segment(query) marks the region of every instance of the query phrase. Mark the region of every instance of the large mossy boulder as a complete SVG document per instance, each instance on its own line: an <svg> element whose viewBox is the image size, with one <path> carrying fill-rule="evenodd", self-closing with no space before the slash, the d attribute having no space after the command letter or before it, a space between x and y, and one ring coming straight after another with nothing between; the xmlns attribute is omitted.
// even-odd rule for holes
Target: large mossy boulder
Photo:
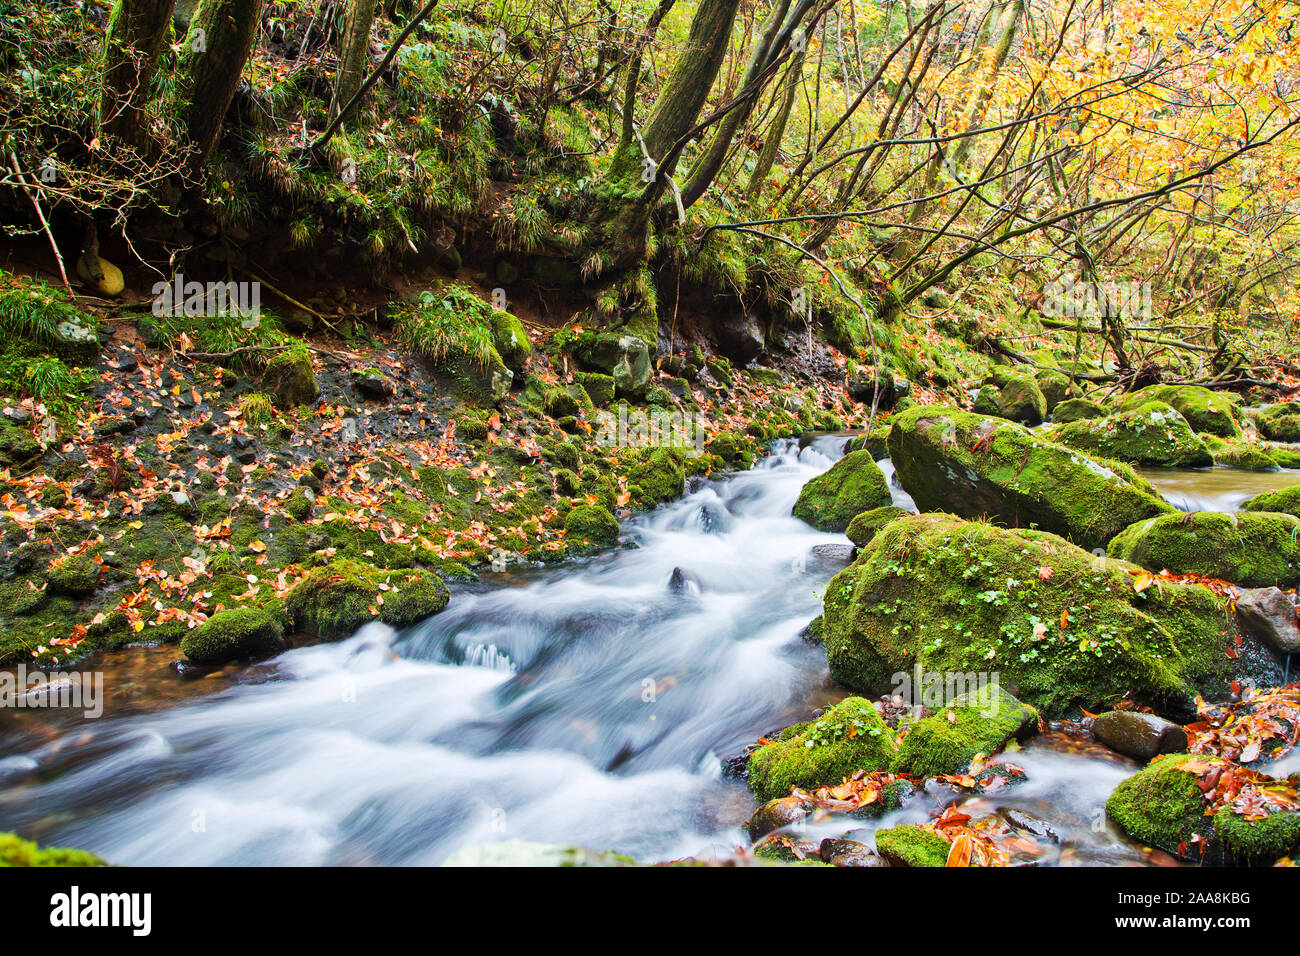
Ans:
<svg viewBox="0 0 1300 956"><path fill-rule="evenodd" d="M1169 405L1155 401L1102 418L1078 421L1056 428L1051 436L1058 442L1086 452L1139 465L1170 467L1208 467L1214 464L1213 454L1197 436L1185 418Z"/></svg>
<svg viewBox="0 0 1300 956"><path fill-rule="evenodd" d="M1104 417L1109 413L1105 407L1094 401L1084 398L1071 398L1063 401L1054 408L1052 414L1053 422L1057 424L1067 424L1073 422Z"/></svg>
<svg viewBox="0 0 1300 956"><path fill-rule="evenodd" d="M1048 413L1047 401L1037 379L1032 375L1025 373L1017 373L1009 376L1002 386L999 398L999 406L1002 416L1009 420L1029 425L1037 425L1044 421Z"/></svg>
<svg viewBox="0 0 1300 956"><path fill-rule="evenodd" d="M1217 392L1203 387L1190 385L1152 385L1125 396L1116 404L1117 411L1136 411L1149 402L1160 402L1171 406L1183 416L1195 432L1210 434L1225 438L1236 438L1240 433L1235 404L1235 397L1229 393Z"/></svg>
<svg viewBox="0 0 1300 956"><path fill-rule="evenodd" d="M748 763L749 787L760 800L770 800L787 795L792 787L807 789L837 785L854 770L874 771L887 769L895 753L894 736L869 700L850 696L815 720L786 728L774 742L761 746L751 754Z"/></svg>
<svg viewBox="0 0 1300 956"><path fill-rule="evenodd" d="M1300 519L1288 514L1249 511L1240 513L1199 512L1161 516L1136 523L1115 537L1106 551L1112 557L1137 564L1152 571L1168 570L1178 574L1201 574L1253 588L1274 585L1290 587L1300 583Z"/></svg>
<svg viewBox="0 0 1300 956"><path fill-rule="evenodd" d="M965 518L987 517L1012 527L1035 527L1058 534L1088 549L1103 547L1112 536L1135 521L1174 510L1146 483L1122 466L1099 463L1078 452L1034 435L1022 426L944 406L914 407L896 416L889 437L889 453L900 482L922 511L947 511Z"/></svg>
<svg viewBox="0 0 1300 956"><path fill-rule="evenodd" d="M1268 406L1258 410L1254 418L1260 432L1267 438L1274 441L1291 443L1300 442L1300 404L1288 403Z"/></svg>
<svg viewBox="0 0 1300 956"><path fill-rule="evenodd" d="M620 528L617 519L603 506L596 504L574 506L565 517L564 524L566 539L575 544L606 545L617 540Z"/></svg>
<svg viewBox="0 0 1300 956"><path fill-rule="evenodd" d="M438 357L434 362L435 371L450 383L453 392L465 402L484 407L497 404L508 395L514 380L514 374L493 346L472 354L464 350L453 349Z"/></svg>
<svg viewBox="0 0 1300 956"><path fill-rule="evenodd" d="M447 588L437 576L424 570L385 570L352 560L340 559L313 570L295 584L286 599L286 608L297 629L329 641L349 637L368 621L377 620L396 628L407 627L444 609L449 599Z"/></svg>
<svg viewBox="0 0 1300 956"><path fill-rule="evenodd" d="M259 608L246 607L223 611L215 614L201 625L187 632L180 644L181 652L192 662L200 664L219 663L239 658L268 656L282 651L287 648L282 624L272 612Z"/></svg>
<svg viewBox="0 0 1300 956"><path fill-rule="evenodd" d="M964 772L979 755L989 757L1012 740L1024 741L1037 732L1040 717L1035 709L1018 701L994 682L958 697L936 713L915 723L899 743L897 753L889 768L892 773L908 773L915 778Z"/></svg>
<svg viewBox="0 0 1300 956"><path fill-rule="evenodd" d="M831 675L848 686L874 696L897 686L898 676L914 672L974 675L996 671L1004 689L1053 718L1080 706L1096 712L1131 692L1152 705L1177 714L1193 713L1195 695L1226 695L1233 665L1223 652L1233 638L1223 600L1205 587L1169 583L1137 590L1135 566L1090 554L1057 536L1033 531L1017 532L938 514L897 518L878 532L856 561L827 584L821 628Z"/></svg>
<svg viewBox="0 0 1300 956"><path fill-rule="evenodd" d="M640 461L629 469L627 482L640 488L642 501L651 504L666 502L680 497L685 491L685 470L678 455L672 449L662 448L642 452Z"/></svg>
<svg viewBox="0 0 1300 956"><path fill-rule="evenodd" d="M525 328L520 320L511 313L504 311L494 311L489 319L492 336L492 343L505 366L516 376L521 373L531 354L531 344Z"/></svg>
<svg viewBox="0 0 1300 956"><path fill-rule="evenodd" d="M892 499L886 478L868 450L862 450L849 453L833 464L831 468L807 482L801 490L793 509L794 516L823 531L843 533L858 514L889 505Z"/></svg>
<svg viewBox="0 0 1300 956"><path fill-rule="evenodd" d="M1273 512L1284 513L1300 517L1300 483L1277 491L1266 492L1247 499L1240 507L1243 511L1260 512Z"/></svg>
<svg viewBox="0 0 1300 956"><path fill-rule="evenodd" d="M1227 805L1207 816L1207 801L1197 772L1229 771L1234 765L1220 758L1176 754L1157 758L1136 775L1121 782L1106 803L1107 814L1132 837L1146 844L1195 862L1253 865L1270 864L1283 857L1293 857L1300 849L1300 812L1276 810L1261 819L1252 820ZM1256 785L1267 786L1272 778L1263 777Z"/></svg>
<svg viewBox="0 0 1300 956"><path fill-rule="evenodd" d="M320 391L313 368L310 351L304 345L297 345L276 353L268 362L263 374L262 390L270 394L275 404L283 410L313 403L319 397Z"/></svg>
<svg viewBox="0 0 1300 956"><path fill-rule="evenodd" d="M1076 394L1074 385L1068 375L1056 369L1041 369L1035 374L1035 378L1044 397L1047 414L1054 417L1056 408L1064 401L1068 400Z"/></svg>
<svg viewBox="0 0 1300 956"><path fill-rule="evenodd" d="M1199 436L1213 455L1216 466L1255 471L1276 471L1279 467L1277 459L1267 446L1261 443L1238 439L1226 439L1206 433Z"/></svg>

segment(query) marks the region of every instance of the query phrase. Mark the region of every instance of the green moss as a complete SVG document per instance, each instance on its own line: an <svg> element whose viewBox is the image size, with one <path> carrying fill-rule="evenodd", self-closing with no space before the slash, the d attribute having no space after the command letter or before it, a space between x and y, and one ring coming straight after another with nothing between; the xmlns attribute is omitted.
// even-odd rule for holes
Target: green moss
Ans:
<svg viewBox="0 0 1300 956"><path fill-rule="evenodd" d="M1238 513L1201 512L1163 516L1136 523L1112 540L1106 551L1110 556L1138 564L1153 571L1169 570L1178 574L1197 573L1227 580L1245 587L1292 586L1300 583L1300 519L1288 514L1249 511Z"/></svg>
<svg viewBox="0 0 1300 956"><path fill-rule="evenodd" d="M216 663L243 657L258 657L276 653L286 648L282 624L272 612L259 608L245 607L216 613L205 623L189 631L181 641L180 650L187 658L196 663Z"/></svg>
<svg viewBox="0 0 1300 956"><path fill-rule="evenodd" d="M89 552L75 555L69 555L51 564L46 573L47 582L54 591L78 597L88 596L97 589L100 577L100 567L92 559Z"/></svg>
<svg viewBox="0 0 1300 956"><path fill-rule="evenodd" d="M1003 417L1013 421L1034 425L1041 423L1047 417L1047 402L1037 380L1031 375L1023 373L1009 375L1001 390L999 404Z"/></svg>
<svg viewBox="0 0 1300 956"><path fill-rule="evenodd" d="M305 345L299 344L277 353L268 362L263 374L262 389L271 395L272 399L279 408L287 409L315 402L320 393L313 369L310 351Z"/></svg>
<svg viewBox="0 0 1300 956"><path fill-rule="evenodd" d="M892 426L888 423L882 423L873 426L869 434L857 436L851 440L847 448L849 452L864 450L869 452L874 460L878 461L888 457L887 441Z"/></svg>
<svg viewBox="0 0 1300 956"><path fill-rule="evenodd" d="M615 384L613 376L600 373L590 373L580 372L575 375L575 379L585 390L596 407L604 407L613 401L615 396Z"/></svg>
<svg viewBox="0 0 1300 956"><path fill-rule="evenodd" d="M1274 441L1291 443L1300 442L1300 404L1277 404L1260 409L1254 417L1259 429L1265 437Z"/></svg>
<svg viewBox="0 0 1300 956"><path fill-rule="evenodd" d="M107 865L101 858L89 852L74 849L53 847L39 848L36 843L22 839L13 833L0 833L0 867L101 867Z"/></svg>
<svg viewBox="0 0 1300 956"><path fill-rule="evenodd" d="M1047 414L1054 416L1056 408L1064 401L1070 398L1075 394L1073 384L1067 375L1055 369L1041 369L1035 373L1035 378L1044 397Z"/></svg>
<svg viewBox="0 0 1300 956"><path fill-rule="evenodd" d="M910 514L903 509L890 505L859 513L853 518L845 532L848 538L858 547L866 546L880 529L895 519Z"/></svg>
<svg viewBox="0 0 1300 956"><path fill-rule="evenodd" d="M906 824L878 831L875 835L876 850L896 865L912 867L946 867L951 844L934 832Z"/></svg>
<svg viewBox="0 0 1300 956"><path fill-rule="evenodd" d="M336 640L350 636L363 625L372 620L378 620L395 628L405 628L444 609L449 598L446 587L437 576L422 570L395 571L383 570L353 560L341 559L313 570L293 587L286 600L286 608L297 628L326 640Z"/></svg>
<svg viewBox="0 0 1300 956"><path fill-rule="evenodd" d="M980 387L974 399L972 409L977 414L991 416L1002 417L1002 410L1000 401L1001 391L999 387L993 384L986 384Z"/></svg>
<svg viewBox="0 0 1300 956"><path fill-rule="evenodd" d="M1278 462L1266 447L1258 443L1233 439L1225 439L1207 433L1199 436L1213 456L1216 465L1254 471L1273 471L1278 469Z"/></svg>
<svg viewBox="0 0 1300 956"><path fill-rule="evenodd" d="M1236 438L1240 433L1233 396L1229 393L1217 392L1202 387L1189 385L1152 385L1125 396L1117 405L1117 410L1124 412L1136 411L1149 402L1160 402L1173 407L1185 418L1194 431L1206 433L1225 438Z"/></svg>
<svg viewBox="0 0 1300 956"><path fill-rule="evenodd" d="M619 524L612 514L605 508L599 505L580 505L570 510L563 521L567 540L578 542L584 541L596 545L605 545L615 542L619 534Z"/></svg>
<svg viewBox="0 0 1300 956"><path fill-rule="evenodd" d="M1057 424L1063 424L1090 419L1101 418L1107 416L1107 410L1104 406L1085 398L1071 398L1063 401L1054 408L1052 414L1053 422Z"/></svg>
<svg viewBox="0 0 1300 956"><path fill-rule="evenodd" d="M1222 694L1231 671L1223 650L1231 638L1223 601L1204 587L1167 583L1136 592L1129 565L1095 556L1055 536L1038 532L1016 532L936 514L897 518L879 531L854 563L826 586L822 632L831 676L853 688L875 695L895 687L895 674L911 672L961 674L998 671L1003 688L1054 718L1079 705L1093 710L1130 692L1153 704L1190 709L1198 692Z"/></svg>
<svg viewBox="0 0 1300 956"><path fill-rule="evenodd" d="M1300 812L1274 812L1262 820L1248 820L1227 807L1215 813L1212 820L1225 861L1238 865L1269 865L1283 857L1294 857L1300 850Z"/></svg>
<svg viewBox="0 0 1300 956"><path fill-rule="evenodd" d="M295 520L304 521L311 515L314 503L313 498L308 489L300 487L290 497L285 503L284 508L285 513Z"/></svg>
<svg viewBox="0 0 1300 956"><path fill-rule="evenodd" d="M1054 440L1074 448L1141 465L1169 467L1197 467L1214 465L1214 457L1194 432L1186 419L1170 406L1161 402L1147 402L1135 408L1102 418L1077 421L1058 428L1051 434Z"/></svg>
<svg viewBox="0 0 1300 956"><path fill-rule="evenodd" d="M811 788L836 785L855 770L884 770L894 755L893 735L870 701L851 696L815 720L786 730L778 741L761 747L752 753L748 762L749 786L759 799L768 800L787 795L792 787Z"/></svg>
<svg viewBox="0 0 1300 956"><path fill-rule="evenodd" d="M852 519L863 512L886 506L891 502L891 495L884 474L874 461L869 451L849 452L826 472L812 479L803 486L793 509L794 516L823 531L841 532L847 529Z"/></svg>
<svg viewBox="0 0 1300 956"><path fill-rule="evenodd" d="M898 752L889 768L892 773L910 773L914 778L963 772L979 754L990 756L1012 739L1023 739L1037 730L1038 713L994 684L955 699L937 713L916 723L900 742Z"/></svg>
<svg viewBox="0 0 1300 956"><path fill-rule="evenodd" d="M640 487L642 498L649 503L660 503L675 499L683 494L685 489L685 472L676 455L670 449L655 449L642 454L640 462L628 471L628 482Z"/></svg>
<svg viewBox="0 0 1300 956"><path fill-rule="evenodd" d="M1191 757L1187 755L1169 755L1156 758L1143 770L1120 783L1106 802L1106 813L1126 832L1141 842L1176 855L1182 845L1192 846L1193 837L1198 835L1209 844L1213 839L1213 825L1205 815L1203 794L1194 775L1178 768Z"/></svg>
<svg viewBox="0 0 1300 956"><path fill-rule="evenodd" d="M1146 484L1131 480L1131 470L1124 474L1067 447L1042 439L1021 426L943 406L916 406L894 417L888 447L900 481L922 511L949 511L965 518L988 517L1010 526L1040 528L1063 536L1085 548L1098 548L1132 522L1174 510Z"/></svg>
<svg viewBox="0 0 1300 956"><path fill-rule="evenodd" d="M494 311L489 320L492 333L492 342L505 365L518 375L531 355L531 344L525 328L520 320L509 312L501 311Z"/></svg>
<svg viewBox="0 0 1300 956"><path fill-rule="evenodd" d="M737 432L728 430L720 432L712 438L706 446L709 452L721 458L727 465L744 469L751 467L754 461L754 453L752 449L752 443Z"/></svg>
<svg viewBox="0 0 1300 956"><path fill-rule="evenodd" d="M1300 484L1296 484L1278 491L1266 492L1250 498L1241 505L1242 511L1284 513L1300 517Z"/></svg>

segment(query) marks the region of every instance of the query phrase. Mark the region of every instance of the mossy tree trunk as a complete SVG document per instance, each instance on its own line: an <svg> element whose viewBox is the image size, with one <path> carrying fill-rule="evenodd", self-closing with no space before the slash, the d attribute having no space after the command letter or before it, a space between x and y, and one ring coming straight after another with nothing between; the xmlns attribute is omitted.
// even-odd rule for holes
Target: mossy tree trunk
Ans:
<svg viewBox="0 0 1300 956"><path fill-rule="evenodd" d="M113 9L106 33L99 120L101 133L107 133L131 146L141 147L145 140L145 109L150 99L150 88L162 46L169 28L175 0L118 0Z"/></svg>
<svg viewBox="0 0 1300 956"><path fill-rule="evenodd" d="M241 73L255 42L264 0L203 0L190 26L180 54L179 66L184 92L182 114L189 141L194 150L190 160L192 168L197 169L207 160L216 144L226 112L237 88Z"/></svg>
<svg viewBox="0 0 1300 956"><path fill-rule="evenodd" d="M340 39L340 63L337 71L329 113L330 120L334 118L359 90L370 58L371 33L377 5L376 0L350 0L348 5L346 27Z"/></svg>
<svg viewBox="0 0 1300 956"><path fill-rule="evenodd" d="M746 190L746 197L752 201L760 194L765 180L775 163L793 107L802 76L805 51L801 50L795 53L786 72L786 80L777 111L769 127Z"/></svg>

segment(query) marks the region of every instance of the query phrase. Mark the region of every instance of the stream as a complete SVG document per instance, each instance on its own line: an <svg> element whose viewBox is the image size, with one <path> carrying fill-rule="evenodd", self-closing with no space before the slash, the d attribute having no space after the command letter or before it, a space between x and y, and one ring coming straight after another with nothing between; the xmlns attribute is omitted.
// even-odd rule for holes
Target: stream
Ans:
<svg viewBox="0 0 1300 956"><path fill-rule="evenodd" d="M176 648L130 649L88 663L105 674L106 710L101 720L53 710L0 710L0 827L46 843L87 848L115 863L141 865L437 865L462 848L509 839L617 850L647 862L689 856L724 858L748 842L741 827L756 805L742 781L724 775L724 764L756 739L846 696L828 680L822 649L800 635L820 609L820 589L850 558L846 537L813 530L789 514L801 486L841 454L844 436L823 436L805 447L782 441L751 471L699 483L682 499L624 523L627 546L557 570L505 573L456 589L448 610L400 634L374 623L340 643L300 647L264 663L185 681L170 669ZM1133 864L1170 861L1130 843L1098 811L1108 795L1138 765L1085 741L1052 732L1004 758L1027 769L1028 783L960 798L977 810L1037 819L1053 832L1038 862ZM1257 478L1279 488L1300 476L1230 472L1226 487L1196 484L1214 471L1157 476L1162 492L1216 501L1247 498ZM877 827L925 820L946 799L938 794L874 821L833 819L813 824L816 838L847 833L867 842ZM898 488L895 503L912 505Z"/></svg>

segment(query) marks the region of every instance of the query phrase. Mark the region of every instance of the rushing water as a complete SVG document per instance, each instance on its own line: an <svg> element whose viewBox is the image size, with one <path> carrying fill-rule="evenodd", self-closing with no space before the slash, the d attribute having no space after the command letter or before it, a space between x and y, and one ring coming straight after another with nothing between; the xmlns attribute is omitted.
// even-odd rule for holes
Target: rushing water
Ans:
<svg viewBox="0 0 1300 956"><path fill-rule="evenodd" d="M815 531L789 514L800 487L839 456L844 438L825 437L802 449L788 441L752 471L703 484L684 498L624 524L628 546L561 569L509 574L457 591L447 611L401 634L374 623L341 643L298 648L260 665L228 668L202 681L183 681L167 667L175 649L136 650L103 658L107 716L95 721L58 711L0 711L0 826L45 842L83 847L121 864L435 864L462 847L508 839L612 848L649 860L728 854L747 841L738 827L755 807L744 785L723 775L723 763L755 739L843 696L828 680L822 650L800 636L820 608L819 590L850 556L845 537ZM1055 832L1039 862L1141 863L1152 858L1117 835L1100 810L1107 794L1136 764L1055 733L1006 758L1029 771L1029 783L965 799L971 810L1045 818ZM932 795L877 822L818 821L813 834L866 839L879 826L921 821L953 796ZM895 486L895 503L913 509L911 500Z"/></svg>
<svg viewBox="0 0 1300 956"><path fill-rule="evenodd" d="M1139 469L1139 473L1150 481L1171 504L1183 511L1238 511L1243 502L1256 495L1285 488L1300 483L1300 470L1288 469L1271 472L1259 472L1222 467L1199 469L1175 468L1153 468Z"/></svg>

